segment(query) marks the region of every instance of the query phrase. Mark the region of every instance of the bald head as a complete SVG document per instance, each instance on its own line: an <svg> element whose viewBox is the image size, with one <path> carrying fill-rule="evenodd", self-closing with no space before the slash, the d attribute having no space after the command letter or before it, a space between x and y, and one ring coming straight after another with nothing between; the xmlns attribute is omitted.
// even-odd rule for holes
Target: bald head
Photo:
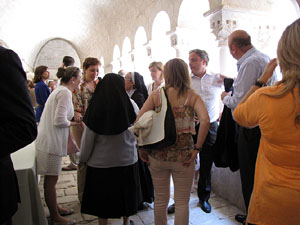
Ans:
<svg viewBox="0 0 300 225"><path fill-rule="evenodd" d="M249 34L246 31L242 30L236 30L229 35L228 40L228 44L230 51L230 52L234 58L238 59L242 57L244 53L245 53L250 49L253 47L251 43L251 38Z"/></svg>
<svg viewBox="0 0 300 225"><path fill-rule="evenodd" d="M234 44L239 48L241 48L249 46L253 47L252 46L251 42L251 38L250 36L246 31L242 30L236 30L230 34L228 38L228 42L229 46L233 44Z"/></svg>

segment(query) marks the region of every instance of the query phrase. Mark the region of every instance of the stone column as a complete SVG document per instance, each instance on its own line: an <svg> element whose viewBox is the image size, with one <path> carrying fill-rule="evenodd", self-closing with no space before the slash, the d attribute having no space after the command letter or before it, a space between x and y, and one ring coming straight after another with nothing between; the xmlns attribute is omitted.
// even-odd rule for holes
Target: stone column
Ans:
<svg viewBox="0 0 300 225"><path fill-rule="evenodd" d="M231 16L230 16L225 12L223 8L220 9L213 12L210 11L205 13L204 15L208 17L210 21L212 32L216 37L216 41L218 42L219 54L219 63L220 73L228 76L232 76L233 71L231 71L233 66L231 65L230 61L232 61L232 56L231 56L228 48L227 39L231 32L237 28L237 20Z"/></svg>
<svg viewBox="0 0 300 225"><path fill-rule="evenodd" d="M219 49L220 67L220 73L227 75L232 76L236 73L236 69L235 65L233 65L235 61L233 60L228 48L228 42L227 38L234 30L241 29L246 31L250 34L253 44L261 50L261 49L267 41L262 37L269 37L269 35L262 36L262 30L266 30L269 32L270 28L275 29L271 24L270 17L270 13L262 11L241 8L225 5L219 7L209 11L204 14L210 21L212 31L215 35L218 42ZM267 29L262 29L262 27L265 28Z"/></svg>
<svg viewBox="0 0 300 225"><path fill-rule="evenodd" d="M171 48L172 46L176 51L176 57L179 58L180 58L186 61L188 60L189 45L187 36L191 33L190 29L186 28L177 27L174 29L176 30L170 31L166 34L169 36L171 44Z"/></svg>

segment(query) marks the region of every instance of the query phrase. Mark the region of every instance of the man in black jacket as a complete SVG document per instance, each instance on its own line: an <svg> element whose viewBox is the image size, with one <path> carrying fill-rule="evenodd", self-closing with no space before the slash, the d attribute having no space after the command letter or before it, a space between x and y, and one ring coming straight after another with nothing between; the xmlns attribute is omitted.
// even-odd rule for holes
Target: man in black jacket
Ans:
<svg viewBox="0 0 300 225"><path fill-rule="evenodd" d="M1 79L0 86L0 103L1 107L0 114L0 191L0 225L7 225L11 224L11 218L17 210L20 198L17 179L10 156L10 154L31 143L36 137L37 131L34 112L27 86L27 79L20 60L16 53L11 50L6 49L0 46L0 75Z"/></svg>

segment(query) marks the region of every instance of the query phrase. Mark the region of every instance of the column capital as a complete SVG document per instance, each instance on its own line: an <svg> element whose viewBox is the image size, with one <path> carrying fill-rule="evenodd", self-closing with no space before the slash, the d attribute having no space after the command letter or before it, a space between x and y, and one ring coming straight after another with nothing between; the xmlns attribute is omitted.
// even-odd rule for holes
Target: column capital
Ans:
<svg viewBox="0 0 300 225"><path fill-rule="evenodd" d="M252 10L241 8L225 5L219 7L209 11L204 14L210 21L212 32L216 36L216 40L218 40L220 46L227 44L227 38L234 30L241 29L247 30L251 36L256 34L258 27L263 26L263 27L268 25L271 23L270 18L270 12L256 10Z"/></svg>

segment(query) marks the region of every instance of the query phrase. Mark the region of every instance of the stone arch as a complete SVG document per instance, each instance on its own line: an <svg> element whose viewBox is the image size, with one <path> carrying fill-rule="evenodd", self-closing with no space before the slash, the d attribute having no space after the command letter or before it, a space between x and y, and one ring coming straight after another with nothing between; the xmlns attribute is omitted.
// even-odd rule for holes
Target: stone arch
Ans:
<svg viewBox="0 0 300 225"><path fill-rule="evenodd" d="M216 39L215 35L212 34L212 31L210 26L210 22L208 18L204 16L204 13L210 10L209 0L202 1L194 0L183 0L181 5L179 9L178 24L178 29L180 32L180 36L178 42L183 44L184 49L185 53L183 58L187 61L188 53L189 50L197 48L205 50L208 54L210 58L210 61L208 65L208 69L211 72L219 72L219 57Z"/></svg>
<svg viewBox="0 0 300 225"><path fill-rule="evenodd" d="M76 50L70 42L64 39L60 38L55 38L48 41L42 46L37 55L34 64L34 68L40 65L44 65L47 66L50 73L50 78L54 79L56 76L57 69L62 65L62 60L64 56L68 55L73 57L75 61L74 67L75 66L80 67L81 63L80 59Z"/></svg>
<svg viewBox="0 0 300 225"><path fill-rule="evenodd" d="M131 45L130 39L127 35L124 39L122 47L122 48L121 67L127 72L129 71L133 71L133 66L134 56L131 51L132 50Z"/></svg>
<svg viewBox="0 0 300 225"><path fill-rule="evenodd" d="M152 38L151 49L152 59L157 61L161 61L164 63L170 59L175 57L176 56L175 49L171 47L171 42L168 33L171 29L169 16L168 15L165 11L160 11L156 16L154 19L152 27Z"/></svg>
<svg viewBox="0 0 300 225"><path fill-rule="evenodd" d="M151 82L151 77L148 72L149 58L147 54L147 50L145 46L145 45L147 42L147 35L145 30L144 27L140 26L137 30L135 35L134 42L134 70L138 72L142 75L143 75L145 83L147 84Z"/></svg>
<svg viewBox="0 0 300 225"><path fill-rule="evenodd" d="M209 11L209 0L200 1L196 0L183 0L181 4L179 9L178 22L178 26L181 27L185 27L193 29L199 29L199 26L204 22L208 20L204 18L203 14L208 11Z"/></svg>

